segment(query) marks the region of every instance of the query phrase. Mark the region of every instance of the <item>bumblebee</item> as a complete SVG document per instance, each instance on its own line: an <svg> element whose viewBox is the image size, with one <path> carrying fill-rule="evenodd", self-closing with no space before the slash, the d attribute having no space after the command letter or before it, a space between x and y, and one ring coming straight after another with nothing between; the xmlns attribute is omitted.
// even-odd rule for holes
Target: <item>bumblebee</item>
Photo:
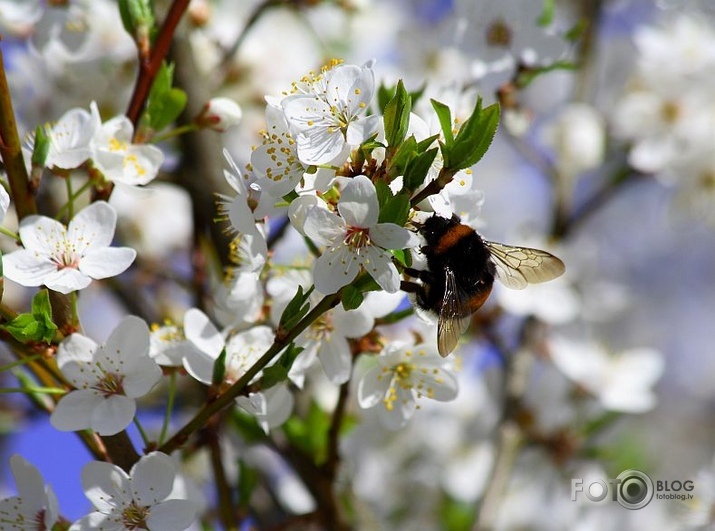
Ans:
<svg viewBox="0 0 715 531"><path fill-rule="evenodd" d="M415 292L417 305L422 309L436 313L438 317L437 343L440 355L447 356L456 346L460 336L467 328L471 315L481 307L490 295L495 278L511 289L524 289L527 285L549 281L564 273L565 267L560 259L545 251L531 248L510 246L485 240L472 228L462 223L455 214L450 219L434 214L416 227L426 243L421 247L428 267L426 271L408 268L404 271L409 275L419 279L423 283L403 282L403 290Z"/></svg>

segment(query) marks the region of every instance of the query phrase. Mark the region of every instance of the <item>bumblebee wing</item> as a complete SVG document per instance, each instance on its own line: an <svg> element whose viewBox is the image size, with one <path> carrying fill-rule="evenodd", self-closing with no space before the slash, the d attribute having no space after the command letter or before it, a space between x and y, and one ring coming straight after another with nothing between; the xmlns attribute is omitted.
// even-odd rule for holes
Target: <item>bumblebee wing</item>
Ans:
<svg viewBox="0 0 715 531"><path fill-rule="evenodd" d="M449 268L445 268L445 288L443 298L438 315L438 328L437 332L438 346L438 350L441 356L445 357L451 353L457 345L461 334L467 329L469 322L469 317L471 313L468 308L466 296L463 289L459 285L453 271Z"/></svg>
<svg viewBox="0 0 715 531"><path fill-rule="evenodd" d="M565 266L561 260L548 252L531 248L510 246L499 243L485 241L497 270L497 278L506 286L513 289L523 289L529 284L545 282L558 277L565 271Z"/></svg>

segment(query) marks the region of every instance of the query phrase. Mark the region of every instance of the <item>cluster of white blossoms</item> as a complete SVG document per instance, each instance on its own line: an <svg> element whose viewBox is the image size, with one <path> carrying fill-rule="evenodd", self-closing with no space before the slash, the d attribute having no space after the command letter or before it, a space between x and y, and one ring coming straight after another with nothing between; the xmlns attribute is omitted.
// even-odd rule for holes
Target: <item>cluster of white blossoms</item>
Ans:
<svg viewBox="0 0 715 531"><path fill-rule="evenodd" d="M626 90L613 110L611 118L615 137L630 143L629 162L638 171L653 174L665 182L677 184L690 204L706 213L705 205L711 204L715 178L715 158L712 151L715 117L715 100L712 93L715 88L715 30L706 17L697 18L691 15L678 15L658 26L643 26L636 31L634 38L637 55L636 69L627 84Z"/></svg>

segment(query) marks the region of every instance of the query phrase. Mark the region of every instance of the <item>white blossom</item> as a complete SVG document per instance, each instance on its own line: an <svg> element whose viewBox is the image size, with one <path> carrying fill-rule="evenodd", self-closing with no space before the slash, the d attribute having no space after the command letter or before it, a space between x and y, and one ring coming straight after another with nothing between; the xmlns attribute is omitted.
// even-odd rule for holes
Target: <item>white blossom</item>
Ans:
<svg viewBox="0 0 715 531"><path fill-rule="evenodd" d="M97 461L92 461L85 466L82 472L82 485L86 495L96 510L80 519L70 527L70 531L131 531L137 529L146 529L154 531L179 531L189 528L196 516L196 502L186 499L170 498L177 474L175 462L168 456L160 452L152 452L141 457L131 469L129 474L114 464Z"/></svg>
<svg viewBox="0 0 715 531"><path fill-rule="evenodd" d="M368 408L379 406L380 419L388 428L395 429L402 427L411 418L418 406L417 399L426 398L441 401L453 400L457 395L457 381L456 376L446 360L438 355L435 347L425 344L413 345L394 342L389 344L376 359L376 365L367 371L360 380L358 390L358 399L361 407Z"/></svg>
<svg viewBox="0 0 715 531"><path fill-rule="evenodd" d="M609 410L633 413L641 413L652 409L657 401L652 389L664 371L664 362L661 352L647 348L638 348L626 350L615 355L611 354L599 345L584 341L576 341L561 337L554 337L549 340L549 351L554 364L569 378L597 397L603 407Z"/></svg>
<svg viewBox="0 0 715 531"><path fill-rule="evenodd" d="M398 272L387 249L402 249L413 246L416 242L416 237L409 231L393 223L378 223L379 207L375 187L367 177L361 175L351 179L343 191L338 206L339 216L321 207L314 206L307 212L303 229L307 235L326 248L322 255L316 260L313 272L315 287L323 294L333 293L353 281L361 270L367 271L385 291L392 293L398 291L400 280Z"/></svg>
<svg viewBox="0 0 715 531"><path fill-rule="evenodd" d="M45 484L40 472L20 455L16 454L10 458L10 468L15 479L18 495L0 500L0 528L10 530L37 531L52 529L59 519L59 513L57 499L51 487Z"/></svg>
<svg viewBox="0 0 715 531"><path fill-rule="evenodd" d="M375 90L375 82L372 61L361 67L353 65L341 65L325 71L308 87L308 93L289 96L282 100L282 105L287 121L296 132L297 151L300 161L307 165L318 165L336 162L338 158L344 158L345 148L359 145L374 131L377 124L377 116L364 117Z"/></svg>
<svg viewBox="0 0 715 531"><path fill-rule="evenodd" d="M112 435L121 431L131 423L136 411L136 399L148 393L161 378L162 372L157 364L149 355L150 336L148 327L144 321L134 316L126 316L103 344L97 344L92 339L77 333L71 335L60 344L57 356L57 363L64 376L76 389L61 398L50 418L52 425L61 431L73 431L91 429L102 435Z"/></svg>
<svg viewBox="0 0 715 531"><path fill-rule="evenodd" d="M127 269L136 258L136 251L127 247L110 247L116 226L116 212L109 204L100 201L91 204L76 214L67 227L52 218L38 215L27 216L20 224L19 233L24 248L3 256L4 273L7 278L24 286L39 286L44 284L50 289L66 294L87 287L93 279L102 279L118 275Z"/></svg>

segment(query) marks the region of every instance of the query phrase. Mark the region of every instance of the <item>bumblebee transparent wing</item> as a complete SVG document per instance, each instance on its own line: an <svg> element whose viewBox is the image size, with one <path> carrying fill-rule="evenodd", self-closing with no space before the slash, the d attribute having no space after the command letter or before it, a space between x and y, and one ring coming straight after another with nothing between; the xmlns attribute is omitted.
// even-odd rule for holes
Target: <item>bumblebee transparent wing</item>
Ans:
<svg viewBox="0 0 715 531"><path fill-rule="evenodd" d="M468 308L467 303L467 298L457 282L453 271L449 268L445 268L445 287L443 299L438 314L438 328L437 332L438 346L438 350L441 356L445 357L451 353L458 344L460 336L468 327L471 313Z"/></svg>
<svg viewBox="0 0 715 531"><path fill-rule="evenodd" d="M497 270L497 278L506 286L513 289L523 289L529 284L545 282L553 279L563 274L565 267L560 259L545 251L530 248L510 246L499 243L485 241Z"/></svg>

